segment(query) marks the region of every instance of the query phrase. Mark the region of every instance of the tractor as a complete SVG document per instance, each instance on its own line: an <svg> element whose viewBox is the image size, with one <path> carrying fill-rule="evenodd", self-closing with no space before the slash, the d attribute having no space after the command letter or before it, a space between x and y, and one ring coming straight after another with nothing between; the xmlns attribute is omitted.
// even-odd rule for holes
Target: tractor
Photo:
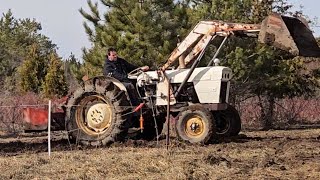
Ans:
<svg viewBox="0 0 320 180"><path fill-rule="evenodd" d="M320 50L309 28L301 19L273 14L269 15L261 24L251 24L231 23L220 21L202 21L197 24L171 54L165 64L159 70L143 72L139 68L129 73L128 77L135 82L137 92L140 98L140 103L137 107L132 106L127 90L123 84L115 78L106 76L94 77L85 81L77 90L70 95L62 106L63 112L59 112L62 119L57 118L52 120L62 121L71 138L80 143L91 146L101 146L124 140L132 128L139 129L141 138L154 139L162 130L169 114L175 121L175 130L179 139L188 142L205 144L217 138L235 136L241 131L241 121L238 111L229 102L230 81L232 77L232 70L227 67L220 66L217 57L222 47L230 36L258 38L259 42L271 45L286 51L295 56L301 56L320 57ZM198 67L208 44L218 37L224 38L211 60L206 67ZM179 65L174 65L177 60Z"/></svg>

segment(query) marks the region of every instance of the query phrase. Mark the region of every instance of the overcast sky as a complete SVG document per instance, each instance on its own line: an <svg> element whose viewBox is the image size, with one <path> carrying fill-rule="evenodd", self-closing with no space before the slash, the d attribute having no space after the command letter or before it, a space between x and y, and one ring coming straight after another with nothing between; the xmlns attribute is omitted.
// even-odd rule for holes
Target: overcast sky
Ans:
<svg viewBox="0 0 320 180"><path fill-rule="evenodd" d="M83 24L83 18L78 11L81 7L87 10L88 9L87 0L16 0L0 0L0 11L1 15L11 9L15 18L35 18L37 22L40 22L42 26L42 33L47 36L59 47L58 52L61 57L66 58L72 53L78 58L81 58L82 53L81 48L86 47L90 47L91 45L84 31ZM303 9L305 14L311 18L318 17L320 18L320 0L288 0L292 3L299 9L299 5L303 3L304 8ZM317 26L311 27L315 32L315 36L320 36L320 22Z"/></svg>

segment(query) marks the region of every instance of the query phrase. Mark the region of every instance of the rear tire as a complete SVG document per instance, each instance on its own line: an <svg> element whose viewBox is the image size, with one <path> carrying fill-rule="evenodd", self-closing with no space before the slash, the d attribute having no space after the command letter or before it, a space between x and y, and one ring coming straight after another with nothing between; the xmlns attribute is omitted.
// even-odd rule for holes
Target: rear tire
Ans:
<svg viewBox="0 0 320 180"><path fill-rule="evenodd" d="M215 134L215 123L212 115L207 109L200 105L192 105L183 109L178 115L177 121L176 124L176 132L178 136L181 140L186 141L192 143L197 143L206 144L212 139Z"/></svg>
<svg viewBox="0 0 320 180"><path fill-rule="evenodd" d="M92 146L100 146L110 144L117 141L122 141L127 133L128 130L127 121L130 117L128 113L130 114L132 108L126 91L119 89L111 80L104 77L98 77L89 80L84 83L83 87L76 90L68 100L66 110L66 127L71 138L82 144Z"/></svg>
<svg viewBox="0 0 320 180"><path fill-rule="evenodd" d="M216 132L219 137L227 137L234 136L238 135L241 130L241 120L238 112L233 106L229 105L228 106L226 110L218 111L213 111L212 114L216 121L217 132Z"/></svg>

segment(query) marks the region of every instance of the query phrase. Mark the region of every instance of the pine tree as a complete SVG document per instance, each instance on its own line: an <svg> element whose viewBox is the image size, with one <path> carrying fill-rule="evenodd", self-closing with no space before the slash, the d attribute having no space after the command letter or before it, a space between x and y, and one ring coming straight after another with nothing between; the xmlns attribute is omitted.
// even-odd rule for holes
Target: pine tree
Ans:
<svg viewBox="0 0 320 180"><path fill-rule="evenodd" d="M42 85L44 81L44 78L47 72L48 66L48 61L46 57L46 56L41 55L39 47L36 43L30 48L30 52L28 53L26 58L22 65L18 68L20 78L19 79L19 83L22 91L28 92L28 91L32 92L39 93L42 91Z"/></svg>
<svg viewBox="0 0 320 180"><path fill-rule="evenodd" d="M84 67L82 72L89 74L89 76L101 74L102 67L106 56L106 49L110 47L115 47L119 55L130 62L137 65L148 65L156 68L162 64L176 46L177 42L177 35L186 32L184 28L188 26L186 12L187 7L180 3L178 4L171 0L156 1L144 0L142 4L137 1L115 0L101 0L101 2L108 10L102 17L98 11L98 4L93 4L90 0L88 2L91 12L87 14L82 8L80 12L87 21L84 26L91 42L94 44L93 48L84 51Z"/></svg>
<svg viewBox="0 0 320 180"><path fill-rule="evenodd" d="M176 46L178 33L183 38L192 27L201 20L221 20L229 22L248 23L260 23L272 10L281 13L290 13L291 6L287 0L232 0L228 1L220 0L202 0L156 1L146 0L140 5L137 1L114 0L100 0L104 7L105 6L107 10L105 14L101 15L97 8L98 4L94 4L89 0L88 2L91 12L87 13L81 9L80 12L87 21L83 23L90 40L93 44L93 48L84 51L84 65L82 71L90 76L96 74L101 74L106 49L109 47L115 47L120 55L131 62L140 65L145 64L155 67L163 63ZM276 98L299 96L313 93L316 85L314 76L305 76L300 73L304 68L303 62L298 58L292 60L288 55L271 47L259 44L256 40L234 37L229 39L219 58L224 59L223 64L232 68L234 72L234 86L236 90L231 93L238 101L254 95L261 99L262 120L265 122L266 128L270 128L273 118L273 111ZM207 51L203 64L213 56L213 52ZM217 43L212 43L209 48L213 50L216 49Z"/></svg>
<svg viewBox="0 0 320 180"><path fill-rule="evenodd" d="M56 96L60 97L67 94L68 92L68 87L66 82L65 75L61 60L56 53L51 53L49 58L50 62L50 65L49 65L47 74L46 74L44 83L42 84L43 88L44 95L47 97L52 97Z"/></svg>
<svg viewBox="0 0 320 180"><path fill-rule="evenodd" d="M34 72L33 67L38 65L42 66L40 62L32 62L32 59L41 59L52 51L56 49L56 45L51 42L49 38L39 33L41 29L41 24L34 20L26 19L15 19L10 9L7 13L3 14L3 17L0 18L0 87L1 91L5 91L9 93L16 93L18 89L23 90L29 89L34 92L38 92L42 89L37 86L41 84L41 78L35 77L28 75L30 69L30 74L37 75L46 75L41 72L47 69L42 69L38 72ZM19 74L16 70L20 70L25 73L26 76L21 79ZM30 82L27 84L28 79L27 76L31 77L30 78ZM23 87L19 87L20 83ZM19 67L23 64L24 67ZM35 84L30 84L32 82Z"/></svg>
<svg viewBox="0 0 320 180"><path fill-rule="evenodd" d="M67 83L69 86L69 91L73 92L78 86L80 81L81 83L83 75L83 74L80 73L79 70L82 66L78 59L72 54L67 58L69 59L64 60L64 71Z"/></svg>

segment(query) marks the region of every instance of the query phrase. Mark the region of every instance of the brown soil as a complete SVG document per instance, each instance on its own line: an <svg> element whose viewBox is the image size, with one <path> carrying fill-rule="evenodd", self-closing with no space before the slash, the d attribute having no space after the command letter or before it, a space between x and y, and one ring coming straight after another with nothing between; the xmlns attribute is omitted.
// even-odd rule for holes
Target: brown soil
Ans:
<svg viewBox="0 0 320 180"><path fill-rule="evenodd" d="M158 146L156 141L129 140L124 143L116 143L106 148L86 148L69 143L62 132L55 133L52 140L52 151L50 159L47 152L47 139L46 134L21 134L17 136L7 136L0 133L0 179L320 179L320 129L311 129L307 130L273 131L243 132L236 138L223 140L209 145L196 145L181 143L172 137L168 151L164 140L160 140Z"/></svg>

